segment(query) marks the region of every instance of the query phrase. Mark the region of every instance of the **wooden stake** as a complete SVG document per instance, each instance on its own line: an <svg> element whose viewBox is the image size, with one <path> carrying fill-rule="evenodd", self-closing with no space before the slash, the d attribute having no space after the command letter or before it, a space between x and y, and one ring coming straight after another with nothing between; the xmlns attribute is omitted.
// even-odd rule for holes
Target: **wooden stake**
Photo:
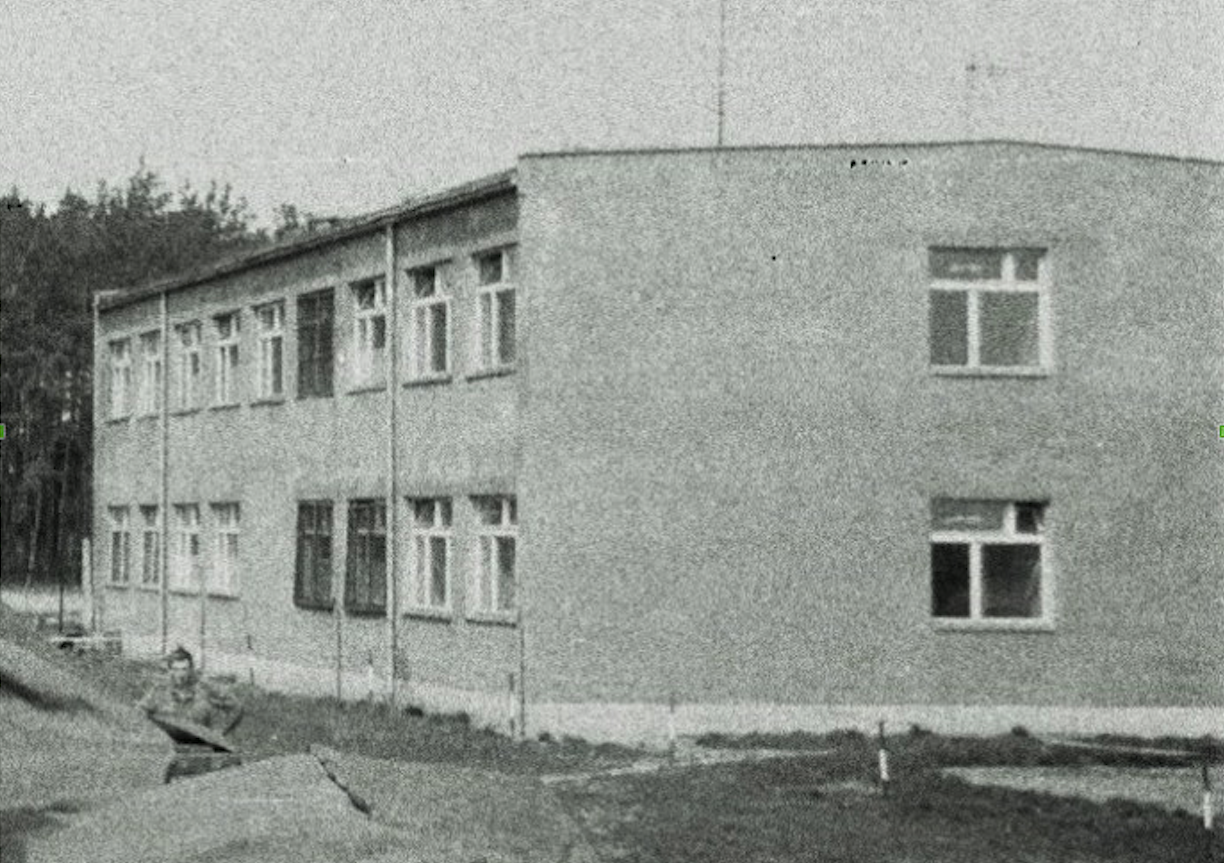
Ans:
<svg viewBox="0 0 1224 863"><path fill-rule="evenodd" d="M881 720L878 727L878 767L879 779L882 795L887 797L890 778L888 760L888 751L886 747L885 728L885 722Z"/></svg>

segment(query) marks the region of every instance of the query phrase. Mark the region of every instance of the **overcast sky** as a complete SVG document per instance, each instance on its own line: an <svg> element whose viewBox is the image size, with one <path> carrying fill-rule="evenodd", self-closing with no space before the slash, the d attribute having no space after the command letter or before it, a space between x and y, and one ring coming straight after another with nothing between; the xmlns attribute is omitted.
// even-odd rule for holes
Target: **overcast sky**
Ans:
<svg viewBox="0 0 1224 863"><path fill-rule="evenodd" d="M520 152L559 149L712 145L716 132L719 0L206 0L193 4L148 0L7 0L0 4L0 182L37 201L54 203L68 186L92 194L96 180L123 181L141 158L172 184L229 181L265 221L281 201L318 213L356 213L512 166ZM726 140L728 144L909 141L1004 137L1224 159L1224 0L726 0Z"/></svg>

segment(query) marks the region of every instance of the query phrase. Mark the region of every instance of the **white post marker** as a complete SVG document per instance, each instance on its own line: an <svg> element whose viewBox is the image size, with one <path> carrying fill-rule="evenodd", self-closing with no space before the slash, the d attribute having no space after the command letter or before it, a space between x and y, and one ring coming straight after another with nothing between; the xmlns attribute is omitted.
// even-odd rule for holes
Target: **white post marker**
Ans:
<svg viewBox="0 0 1224 863"><path fill-rule="evenodd" d="M890 780L888 760L888 753L885 740L885 722L880 720L879 725L878 773L882 794L887 795L888 784Z"/></svg>
<svg viewBox="0 0 1224 863"><path fill-rule="evenodd" d="M1213 793L1208 761L1204 761L1202 768L1203 794L1203 802L1202 807L1204 828L1210 832L1213 828L1214 816Z"/></svg>

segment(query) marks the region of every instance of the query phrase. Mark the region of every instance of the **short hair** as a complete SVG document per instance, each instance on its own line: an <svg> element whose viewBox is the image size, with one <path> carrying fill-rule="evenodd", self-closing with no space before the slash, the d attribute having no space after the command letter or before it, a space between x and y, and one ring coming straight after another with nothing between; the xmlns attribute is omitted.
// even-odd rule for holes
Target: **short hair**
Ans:
<svg viewBox="0 0 1224 863"><path fill-rule="evenodd" d="M194 668L194 658L190 651L181 645L178 645L174 651L169 654L166 661L168 667L177 662L185 660Z"/></svg>

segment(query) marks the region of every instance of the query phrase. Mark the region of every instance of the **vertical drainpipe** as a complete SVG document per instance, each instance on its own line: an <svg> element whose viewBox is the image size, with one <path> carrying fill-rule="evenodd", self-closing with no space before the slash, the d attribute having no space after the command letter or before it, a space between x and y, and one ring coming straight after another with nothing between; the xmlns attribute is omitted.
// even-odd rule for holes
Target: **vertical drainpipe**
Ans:
<svg viewBox="0 0 1224 863"><path fill-rule="evenodd" d="M167 564L169 548L168 475L169 442L168 415L168 291L164 288L160 294L160 359L162 368L159 419L160 440L159 445L159 499L161 552L159 556L159 616L161 639L161 651L164 656L168 649L168 571Z"/></svg>
<svg viewBox="0 0 1224 863"><path fill-rule="evenodd" d="M104 355L101 350L100 308L101 292L95 291L92 297L93 329L94 346L93 351L93 369L92 448L93 458L91 468L94 475L91 484L93 498L91 516L91 564L89 568L89 575L91 582L90 633L95 634L100 633L105 625L104 615L99 614L98 592L92 589L97 586L92 583L97 567L92 563L99 556L99 549L108 547L97 542L99 534L97 498L97 455L100 451L101 429L104 423L102 406L104 401L102 394L103 383L102 372Z"/></svg>
<svg viewBox="0 0 1224 863"><path fill-rule="evenodd" d="M387 301L387 372L387 460L389 504L387 508L386 595L387 616L388 684L387 693L392 707L397 706L398 590L398 576L397 559L399 513L397 435L397 406L400 395L398 347L398 295L396 269L395 225L394 221L386 226L385 286Z"/></svg>

